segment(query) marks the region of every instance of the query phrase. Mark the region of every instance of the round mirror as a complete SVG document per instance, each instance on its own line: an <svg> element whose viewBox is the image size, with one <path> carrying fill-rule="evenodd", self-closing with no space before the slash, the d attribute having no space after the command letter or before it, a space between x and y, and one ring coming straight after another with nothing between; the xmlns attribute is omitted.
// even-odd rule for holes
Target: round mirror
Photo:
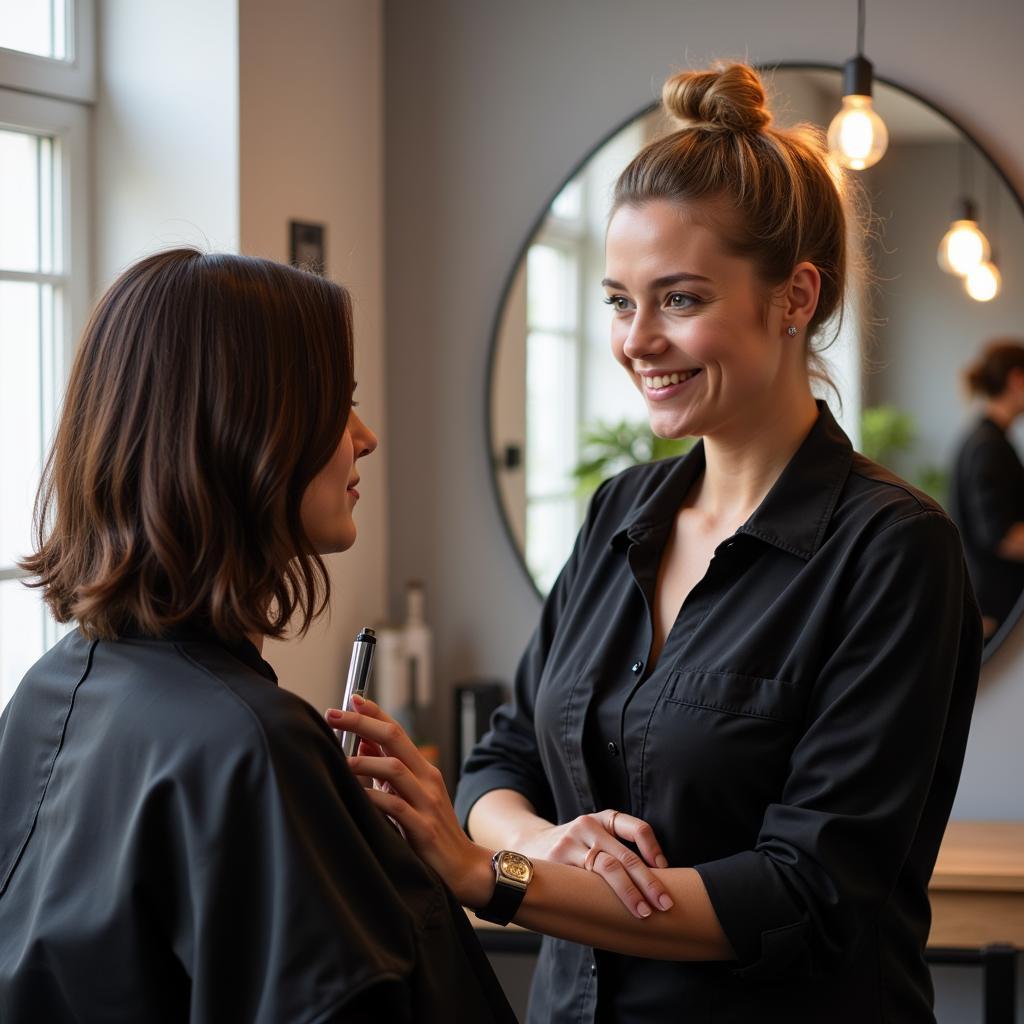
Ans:
<svg viewBox="0 0 1024 1024"><path fill-rule="evenodd" d="M959 381L988 338L1024 336L1024 220L1021 203L992 162L962 130L928 104L897 86L875 81L875 108L889 127L889 148L879 163L859 175L871 207L868 229L851 243L861 249L874 276L868 285L853 280L846 315L824 354L842 401L823 393L856 448L929 493L949 508L956 452L980 415ZM658 108L645 110L602 142L564 183L523 246L506 285L492 340L488 424L496 491L508 532L538 593L546 595L570 551L591 494L601 480L638 461L680 454L693 442L656 439L648 429L643 400L611 355L608 345L610 314L603 301L604 235L613 181L641 147L669 128ZM776 120L785 126L808 121L826 128L841 104L841 72L833 67L792 66L764 72ZM940 268L938 250L965 197L972 201L1002 277L1002 289L986 302L969 294L965 280ZM987 641L989 655L1021 614L1020 600ZM1011 443L1024 451L1024 416L1007 433Z"/></svg>

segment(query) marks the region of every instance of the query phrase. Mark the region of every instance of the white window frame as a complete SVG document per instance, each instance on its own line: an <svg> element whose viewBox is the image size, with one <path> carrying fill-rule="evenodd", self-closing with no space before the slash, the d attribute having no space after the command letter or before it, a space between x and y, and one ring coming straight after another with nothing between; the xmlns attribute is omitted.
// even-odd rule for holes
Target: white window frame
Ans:
<svg viewBox="0 0 1024 1024"><path fill-rule="evenodd" d="M42 411L48 439L57 421L75 344L84 326L93 296L91 248L91 105L95 96L95 12L93 0L64 0L74 19L67 27L68 59L53 59L0 47L0 128L53 138L59 156L54 166L59 174L54 183L58 188L55 214L60 217L60 250L51 273L14 271L0 268L0 280L53 285L60 288L62 336L54 339L54 351L43 354L52 368ZM44 647L49 648L66 629L47 617L44 629ZM26 574L15 566L0 565L0 580L24 578Z"/></svg>
<svg viewBox="0 0 1024 1024"><path fill-rule="evenodd" d="M0 86L25 92L84 103L94 103L96 94L95 0L65 0L65 6L69 16L67 29L68 55L65 59L56 59L0 47Z"/></svg>

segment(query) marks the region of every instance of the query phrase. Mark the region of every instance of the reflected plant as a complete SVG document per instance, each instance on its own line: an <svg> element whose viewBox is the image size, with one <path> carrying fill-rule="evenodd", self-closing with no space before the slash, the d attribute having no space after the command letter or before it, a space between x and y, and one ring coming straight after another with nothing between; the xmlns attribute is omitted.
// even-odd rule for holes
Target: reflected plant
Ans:
<svg viewBox="0 0 1024 1024"><path fill-rule="evenodd" d="M892 405L887 404L863 409L861 417L861 452L873 461L892 468L891 457L912 451L917 439L916 425L912 415ZM940 503L945 504L948 491L949 473L941 467L931 464L923 464L911 475L910 482Z"/></svg>
<svg viewBox="0 0 1024 1024"><path fill-rule="evenodd" d="M623 420L613 425L600 421L584 428L581 447L583 458L571 472L577 483L577 494L586 497L593 493L604 480L631 466L685 454L695 445L697 438L669 439L658 437L651 432L646 422Z"/></svg>

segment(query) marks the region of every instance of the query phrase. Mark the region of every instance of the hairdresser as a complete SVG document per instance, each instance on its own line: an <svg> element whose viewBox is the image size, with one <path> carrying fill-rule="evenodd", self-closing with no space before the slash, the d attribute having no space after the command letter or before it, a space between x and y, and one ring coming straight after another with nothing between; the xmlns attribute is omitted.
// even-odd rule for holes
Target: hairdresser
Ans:
<svg viewBox="0 0 1024 1024"><path fill-rule="evenodd" d="M830 167L818 132L775 128L758 74L749 66L735 64L669 78L662 99L677 128L643 148L617 182L606 240L605 300L610 308L610 345L658 436L702 438L687 456L630 469L601 486L516 673L514 695L466 763L454 810L405 735L374 706L329 719L381 744L387 756L359 756L352 768L389 786L371 794L466 904L494 922L513 921L545 934L528 1010L532 1024L713 1022L717 1024L923 1024L934 1021L932 985L924 954L930 919L927 886L959 779L979 671L982 628L956 528L936 502L856 452L810 381L823 373L819 354L844 303L848 230L845 188Z"/></svg>

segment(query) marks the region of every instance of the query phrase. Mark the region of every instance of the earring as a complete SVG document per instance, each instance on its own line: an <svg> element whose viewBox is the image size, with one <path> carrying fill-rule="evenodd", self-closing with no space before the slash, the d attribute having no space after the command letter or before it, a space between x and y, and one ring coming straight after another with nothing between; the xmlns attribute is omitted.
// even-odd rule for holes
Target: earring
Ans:
<svg viewBox="0 0 1024 1024"><path fill-rule="evenodd" d="M791 337L795 337L798 332L798 328L794 325L790 325L787 329L787 334Z"/></svg>

